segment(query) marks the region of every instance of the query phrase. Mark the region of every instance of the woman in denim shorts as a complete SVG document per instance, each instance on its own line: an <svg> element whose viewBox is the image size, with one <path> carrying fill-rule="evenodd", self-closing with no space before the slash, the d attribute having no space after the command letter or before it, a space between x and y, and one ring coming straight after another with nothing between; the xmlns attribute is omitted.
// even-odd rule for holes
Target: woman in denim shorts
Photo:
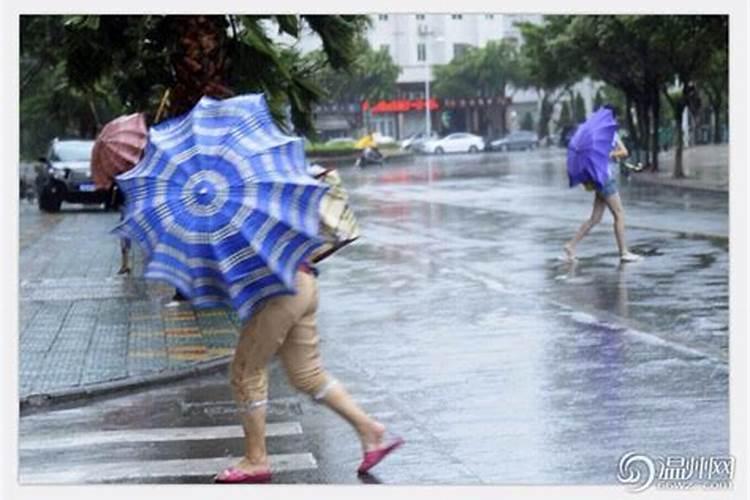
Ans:
<svg viewBox="0 0 750 500"><path fill-rule="evenodd" d="M600 190L591 183L585 183L586 189L596 191L591 216L581 226L573 238L563 246L567 260L575 260L575 247L601 219L604 213L605 207L609 209L614 219L614 231L621 262L632 262L642 259L639 255L634 254L629 251L625 243L624 212L618 192L616 176L616 169L617 161L628 156L628 152L616 132L615 134L610 154L609 179ZM617 117L617 109L610 105L603 106L611 110L616 120Z"/></svg>

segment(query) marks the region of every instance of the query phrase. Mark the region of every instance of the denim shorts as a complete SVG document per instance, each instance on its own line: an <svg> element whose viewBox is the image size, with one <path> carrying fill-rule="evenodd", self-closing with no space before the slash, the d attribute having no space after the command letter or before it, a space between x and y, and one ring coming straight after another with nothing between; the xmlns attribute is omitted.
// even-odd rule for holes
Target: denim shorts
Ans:
<svg viewBox="0 0 750 500"><path fill-rule="evenodd" d="M601 189L596 190L598 194L602 196L603 198L607 198L617 193L618 192L616 179L614 175L611 175L608 181L604 185Z"/></svg>

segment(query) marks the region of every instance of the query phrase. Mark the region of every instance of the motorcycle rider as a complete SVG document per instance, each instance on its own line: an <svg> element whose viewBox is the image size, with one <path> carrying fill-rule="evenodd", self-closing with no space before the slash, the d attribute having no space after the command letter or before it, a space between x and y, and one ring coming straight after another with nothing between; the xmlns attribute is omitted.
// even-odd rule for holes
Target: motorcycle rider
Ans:
<svg viewBox="0 0 750 500"><path fill-rule="evenodd" d="M382 162L383 156L378 149L374 136L374 131L371 130L355 144L356 148L362 150L358 162L359 165L365 165L368 161L373 162Z"/></svg>

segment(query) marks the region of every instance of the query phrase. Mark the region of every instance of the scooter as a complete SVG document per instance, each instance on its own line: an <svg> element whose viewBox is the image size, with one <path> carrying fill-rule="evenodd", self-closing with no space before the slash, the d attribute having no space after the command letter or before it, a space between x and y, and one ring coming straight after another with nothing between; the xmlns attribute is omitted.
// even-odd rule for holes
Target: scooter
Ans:
<svg viewBox="0 0 750 500"><path fill-rule="evenodd" d="M382 154L375 149L369 147L364 149L360 155L355 162L355 166L358 167L363 168L368 165L383 165L384 159Z"/></svg>

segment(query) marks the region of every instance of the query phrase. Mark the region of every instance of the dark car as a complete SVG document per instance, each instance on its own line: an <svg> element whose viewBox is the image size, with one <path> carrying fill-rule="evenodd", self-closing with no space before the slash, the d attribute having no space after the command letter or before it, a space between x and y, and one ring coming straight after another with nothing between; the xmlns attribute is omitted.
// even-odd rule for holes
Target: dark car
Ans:
<svg viewBox="0 0 750 500"><path fill-rule="evenodd" d="M533 132L520 130L512 132L504 137L490 142L488 146L488 150L495 151L526 150L534 149L539 147L539 139L537 134Z"/></svg>
<svg viewBox="0 0 750 500"><path fill-rule="evenodd" d="M91 178L90 161L94 140L66 140L54 139L51 143L46 157L40 159L41 165L37 168L36 187L39 208L44 211L51 212L59 211L63 202L90 204L104 204L106 208L114 208L116 198L112 190L97 190Z"/></svg>

